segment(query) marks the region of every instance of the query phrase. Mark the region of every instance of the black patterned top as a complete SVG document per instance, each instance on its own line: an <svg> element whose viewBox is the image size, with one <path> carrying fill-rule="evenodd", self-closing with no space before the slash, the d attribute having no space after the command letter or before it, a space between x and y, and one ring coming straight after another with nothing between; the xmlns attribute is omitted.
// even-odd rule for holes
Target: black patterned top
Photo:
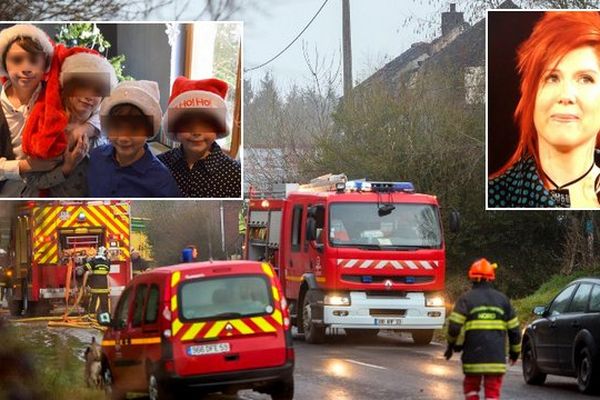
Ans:
<svg viewBox="0 0 600 400"><path fill-rule="evenodd" d="M181 191L185 197L202 198L237 198L241 197L241 168L239 163L223 153L217 143L213 143L210 154L205 158L198 161L190 168L184 156L182 147L178 147L162 154L158 155L159 160L166 165L175 179Z"/></svg>

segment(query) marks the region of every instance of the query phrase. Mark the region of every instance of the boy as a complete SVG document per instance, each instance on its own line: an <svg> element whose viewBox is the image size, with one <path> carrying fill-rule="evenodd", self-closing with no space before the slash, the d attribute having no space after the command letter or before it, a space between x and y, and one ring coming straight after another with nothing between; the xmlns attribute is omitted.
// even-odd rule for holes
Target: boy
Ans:
<svg viewBox="0 0 600 400"><path fill-rule="evenodd" d="M161 111L159 101L159 90L156 82L148 81L126 81L118 85L109 97L102 102L100 112L102 129L106 131L111 143L98 147L91 152L88 170L88 188L90 197L177 197L181 196L176 183L169 171L149 150L146 140L156 135L160 129Z"/></svg>
<svg viewBox="0 0 600 400"><path fill-rule="evenodd" d="M226 123L226 105L224 100L228 89L227 83L218 79L190 80L184 77L178 77L174 82L167 112L163 118L163 129L171 139L181 142L181 146L158 156L161 161L168 167L185 197L236 198L241 197L241 171L240 164L223 153L215 140L226 136L230 133Z"/></svg>
<svg viewBox="0 0 600 400"><path fill-rule="evenodd" d="M1 91L0 96L0 193L1 197L18 197L24 186L21 175L28 172L51 170L56 164L58 160L43 160L26 157L22 147L22 135L25 125L34 105L44 95L43 76L49 71L53 48L52 42L44 32L32 25L20 24L0 31L0 77L8 78Z"/></svg>

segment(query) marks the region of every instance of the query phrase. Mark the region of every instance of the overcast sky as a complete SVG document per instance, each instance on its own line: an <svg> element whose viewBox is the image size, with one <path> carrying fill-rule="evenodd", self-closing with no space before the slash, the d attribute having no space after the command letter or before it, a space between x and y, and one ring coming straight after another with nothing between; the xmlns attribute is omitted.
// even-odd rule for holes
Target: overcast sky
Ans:
<svg viewBox="0 0 600 400"><path fill-rule="evenodd" d="M351 14L353 73L354 81L364 79L376 69L408 49L414 42L431 40L431 33L415 32L418 23L433 21L439 33L441 21L441 9L428 5L429 1L405 0L354 0L350 2ZM263 7L262 11L248 10L243 17L247 22L245 26L245 68L251 68L268 60L286 46L305 26L322 4L324 0L288 0L279 2L272 2L269 8ZM335 58L334 66L338 67L341 50L342 22L342 0L330 0L317 18L299 40L281 56L270 64L258 70L245 73L253 82L257 82L267 71L271 71L279 85L285 88L294 82L301 85L307 82L309 74L302 52L302 41L309 47L312 56L316 45L321 57ZM448 2L439 7L445 11L449 7ZM405 22L412 16L414 20L405 27Z"/></svg>

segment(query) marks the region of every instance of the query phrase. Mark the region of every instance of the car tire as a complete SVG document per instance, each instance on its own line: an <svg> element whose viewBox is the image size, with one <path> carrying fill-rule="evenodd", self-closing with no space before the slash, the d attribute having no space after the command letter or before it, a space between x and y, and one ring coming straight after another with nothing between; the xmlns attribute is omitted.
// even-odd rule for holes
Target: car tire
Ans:
<svg viewBox="0 0 600 400"><path fill-rule="evenodd" d="M597 363L594 366L594 359L590 350L586 347L580 350L577 366L577 384L580 391L587 394L597 394L600 388L600 382L598 382L599 375L597 371L599 367Z"/></svg>
<svg viewBox="0 0 600 400"><path fill-rule="evenodd" d="M379 333L379 329L344 329L346 335L350 338L360 340L375 340Z"/></svg>
<svg viewBox="0 0 600 400"><path fill-rule="evenodd" d="M115 383L111 372L109 368L106 368L103 375L103 383L105 394L105 398L108 400L126 400L126 392L122 391Z"/></svg>
<svg viewBox="0 0 600 400"><path fill-rule="evenodd" d="M315 325L312 319L312 316L310 304L309 293L304 296L302 311L303 315L302 321L305 340L307 343L314 344L322 344L325 340L326 327L320 326Z"/></svg>
<svg viewBox="0 0 600 400"><path fill-rule="evenodd" d="M149 400L173 400L177 398L177 394L169 390L156 372L151 372L148 376L148 394Z"/></svg>
<svg viewBox="0 0 600 400"><path fill-rule="evenodd" d="M272 400L292 400L294 396L294 382L293 377L280 381L276 383L269 389L268 393L271 397Z"/></svg>
<svg viewBox="0 0 600 400"><path fill-rule="evenodd" d="M538 366L536 361L534 351L529 339L523 342L522 355L522 369L524 381L528 384L533 385L541 385L545 382L547 375L540 370Z"/></svg>
<svg viewBox="0 0 600 400"><path fill-rule="evenodd" d="M416 330L411 332L411 334L413 341L416 345L426 345L430 344L433 338L434 332L434 330Z"/></svg>

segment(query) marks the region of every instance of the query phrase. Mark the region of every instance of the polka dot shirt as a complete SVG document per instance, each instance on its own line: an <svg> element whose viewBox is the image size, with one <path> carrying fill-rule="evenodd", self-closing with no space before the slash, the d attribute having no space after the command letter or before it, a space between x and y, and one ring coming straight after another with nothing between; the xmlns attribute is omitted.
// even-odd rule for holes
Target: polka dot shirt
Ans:
<svg viewBox="0 0 600 400"><path fill-rule="evenodd" d="M492 208L499 207L541 208L548 207L557 207L566 208L570 207L568 196L564 202L557 203L550 193L544 186L542 181L537 171L535 163L532 158L528 158L517 163L500 176L488 181L488 207Z"/></svg>
<svg viewBox="0 0 600 400"><path fill-rule="evenodd" d="M185 197L202 198L239 198L241 195L241 169L240 164L223 153L220 147L215 143L213 143L210 154L204 159L197 161L190 170L184 157L182 148L180 147L173 149L158 156L159 160L163 162L168 168L175 179L179 188Z"/></svg>

